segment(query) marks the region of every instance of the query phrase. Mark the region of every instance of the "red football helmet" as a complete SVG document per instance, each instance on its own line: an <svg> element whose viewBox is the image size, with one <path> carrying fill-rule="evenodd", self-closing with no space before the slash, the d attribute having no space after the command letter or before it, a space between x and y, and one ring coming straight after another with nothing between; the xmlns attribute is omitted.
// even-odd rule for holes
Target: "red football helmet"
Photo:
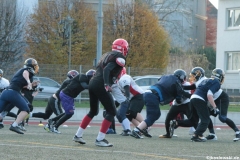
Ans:
<svg viewBox="0 0 240 160"><path fill-rule="evenodd" d="M128 53L129 48L128 47L128 42L124 39L120 39L122 38L118 39L117 39L113 42L112 47L112 51L116 51L120 52L126 57Z"/></svg>
<svg viewBox="0 0 240 160"><path fill-rule="evenodd" d="M119 75L118 74L118 79L119 79L124 75L126 74L126 68L124 66L123 68Z"/></svg>

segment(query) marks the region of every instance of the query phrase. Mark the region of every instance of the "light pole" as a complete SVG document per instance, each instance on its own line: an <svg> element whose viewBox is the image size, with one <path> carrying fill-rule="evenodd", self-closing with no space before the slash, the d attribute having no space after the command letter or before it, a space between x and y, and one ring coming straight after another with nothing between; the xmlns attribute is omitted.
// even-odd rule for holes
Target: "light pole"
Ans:
<svg viewBox="0 0 240 160"><path fill-rule="evenodd" d="M71 26L74 19L73 19L69 16L67 16L67 18L65 20L67 27L67 31L69 36L68 41L68 70L72 69L71 68L71 34L72 36L71 31Z"/></svg>
<svg viewBox="0 0 240 160"><path fill-rule="evenodd" d="M102 4L102 0L99 0L99 4L98 17L98 22L97 37L97 53L96 57L95 66L97 66L97 64L101 57L102 53L102 40L103 24L103 17Z"/></svg>

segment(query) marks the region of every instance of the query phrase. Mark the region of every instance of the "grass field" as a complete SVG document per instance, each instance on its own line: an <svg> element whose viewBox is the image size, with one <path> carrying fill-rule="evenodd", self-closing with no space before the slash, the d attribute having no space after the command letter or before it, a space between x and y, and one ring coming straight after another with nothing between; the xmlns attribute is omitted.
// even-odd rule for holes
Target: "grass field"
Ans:
<svg viewBox="0 0 240 160"><path fill-rule="evenodd" d="M72 125L68 124L68 127L59 126L59 130L62 134L47 133L43 128L44 127L36 124L30 124L26 126L27 130L24 135L20 135L13 132L9 131L9 125L5 125L5 127L0 130L0 143L1 159L4 160L52 160L197 160L220 159L240 159L239 148L239 142L233 142L234 132L228 128L223 128L220 130L215 130L218 137L218 141L198 142L191 142L188 133L188 128L178 128L174 133L179 137L174 137L171 139L162 139L158 138L159 134L164 134L166 129L161 126L153 126L150 132L153 138L136 139L130 136L124 137L119 135L122 129L119 124L116 128L118 134L112 135L106 135L107 140L114 145L113 147L105 148L95 146L95 141L99 129L99 125L90 124L90 127L85 130L83 137L87 144L83 145L73 142L72 139L78 128L78 125Z"/></svg>
<svg viewBox="0 0 240 160"><path fill-rule="evenodd" d="M33 101L33 106L36 107L43 107L47 106L47 101ZM77 102L75 102L75 107L77 107L88 108L89 106L89 102L87 101L82 101L81 103ZM229 112L240 112L240 105L230 105L228 109ZM168 105L163 105L165 106L161 106L161 110L169 110L170 106Z"/></svg>

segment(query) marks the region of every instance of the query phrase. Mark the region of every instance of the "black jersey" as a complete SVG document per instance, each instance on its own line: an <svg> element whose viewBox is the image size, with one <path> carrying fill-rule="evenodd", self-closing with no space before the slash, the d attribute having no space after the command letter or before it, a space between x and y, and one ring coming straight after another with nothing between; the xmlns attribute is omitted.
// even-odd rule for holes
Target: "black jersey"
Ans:
<svg viewBox="0 0 240 160"><path fill-rule="evenodd" d="M28 70L28 68L21 68L23 69L19 69L15 74L12 79L11 78L10 84L8 88L11 89L15 90L20 92L24 86L27 86L28 84L26 80L23 76L23 72L26 70ZM33 75L30 71L29 74L29 79L31 83L33 80Z"/></svg>
<svg viewBox="0 0 240 160"><path fill-rule="evenodd" d="M55 94L58 99L59 101L60 99L59 95L61 91L62 90L69 84L70 84L71 80L72 79L67 79L69 78L65 79L61 85L61 87L57 90Z"/></svg>
<svg viewBox="0 0 240 160"><path fill-rule="evenodd" d="M26 88L23 88L21 91L21 93L23 93L25 98L31 103L33 102L34 97L32 95L34 91L34 87L35 88L37 87L35 86L34 85L33 90L30 90Z"/></svg>
<svg viewBox="0 0 240 160"><path fill-rule="evenodd" d="M117 77L120 73L123 67L124 66L120 66L122 65L117 64L117 59L120 58L124 59L124 61L126 61L126 59L123 55L123 54L119 52L112 51L104 54L98 64L95 75L93 76L92 80L96 80L103 84L112 85L114 82L114 78L118 78ZM125 64L125 62L123 63Z"/></svg>
<svg viewBox="0 0 240 160"><path fill-rule="evenodd" d="M84 90L85 88L86 90L89 83L88 77L84 74L80 74L78 75L71 80L70 84L69 84L61 91L65 94L73 98L76 98L80 92Z"/></svg>

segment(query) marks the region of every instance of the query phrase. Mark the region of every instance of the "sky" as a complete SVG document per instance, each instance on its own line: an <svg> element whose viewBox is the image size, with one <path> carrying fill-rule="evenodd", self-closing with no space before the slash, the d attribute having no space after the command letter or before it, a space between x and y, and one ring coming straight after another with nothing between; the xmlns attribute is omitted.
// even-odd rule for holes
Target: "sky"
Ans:
<svg viewBox="0 0 240 160"><path fill-rule="evenodd" d="M33 13L33 10L36 5L37 5L38 1L39 0L18 0L18 3L21 7L22 5L27 7L28 8L30 13Z"/></svg>
<svg viewBox="0 0 240 160"><path fill-rule="evenodd" d="M214 6L218 9L218 0L209 0Z"/></svg>
<svg viewBox="0 0 240 160"><path fill-rule="evenodd" d="M25 7L26 5L28 9L29 7L29 12L31 13L34 11L32 10L35 5L37 5L38 0L18 0L18 3L24 4ZM218 0L208 0L217 8L218 8Z"/></svg>

